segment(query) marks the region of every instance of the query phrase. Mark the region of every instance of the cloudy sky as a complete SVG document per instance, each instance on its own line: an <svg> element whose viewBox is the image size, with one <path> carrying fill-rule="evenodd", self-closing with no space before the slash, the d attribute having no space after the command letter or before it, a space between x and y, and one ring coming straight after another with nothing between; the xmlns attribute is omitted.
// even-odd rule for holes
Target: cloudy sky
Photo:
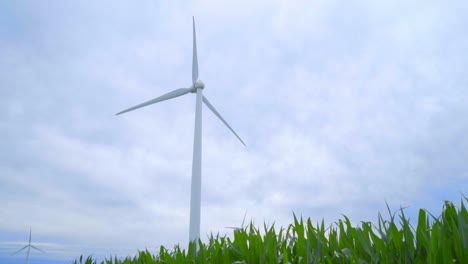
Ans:
<svg viewBox="0 0 468 264"><path fill-rule="evenodd" d="M228 226L240 226L245 212L248 220L285 226L292 221L292 212L319 222L323 217L330 225L344 214L356 222L375 219L378 211L386 213L386 200L395 211L401 206L411 206L406 210L413 218L420 207L438 215L445 199L458 203L468 189L468 19L468 1L295 1L288 0L258 1L245 0L227 1L6 1L0 2L0 264L24 262L25 254L9 255L26 244L31 226L34 244L48 253L31 253L31 263L68 263L81 254L102 257L116 254L123 257L147 248L152 252L159 246L185 245L188 240L189 207L195 100L192 94L119 116L115 113L173 90L191 85L192 38L192 16L196 17L200 77L205 83L205 95L248 145L243 146L207 108L203 108L203 169L201 237L211 233L229 234Z"/></svg>

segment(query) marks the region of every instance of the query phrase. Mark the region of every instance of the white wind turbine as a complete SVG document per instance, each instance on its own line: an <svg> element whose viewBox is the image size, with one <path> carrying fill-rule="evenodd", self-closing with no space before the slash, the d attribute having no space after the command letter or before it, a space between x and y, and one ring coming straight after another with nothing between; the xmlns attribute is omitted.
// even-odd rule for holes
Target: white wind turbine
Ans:
<svg viewBox="0 0 468 264"><path fill-rule="evenodd" d="M30 249L33 248L44 253L45 253L44 251L32 245L31 244L31 229L30 227L29 241L28 245L25 246L21 249L12 254L13 255L14 255L23 250L27 248L26 261L25 263L28 264L29 259Z"/></svg>
<svg viewBox="0 0 468 264"><path fill-rule="evenodd" d="M244 229L244 224L247 212L247 210L244 215L244 217L242 222L241 227L227 227L225 228L233 229L234 233L235 233Z"/></svg>
<svg viewBox="0 0 468 264"><path fill-rule="evenodd" d="M118 115L143 107L190 93L196 93L195 125L194 134L193 159L192 166L191 194L190 207L190 216L189 239L191 241L197 240L200 236L200 218L201 196L201 171L202 149L202 140L201 136L202 130L202 102L219 118L240 141L245 147L245 144L242 140L223 118L219 113L202 93L204 88L204 83L198 79L198 68L197 51L195 27L195 21L193 17L193 50L192 73L192 85L188 88L180 88L151 100L122 111L115 115Z"/></svg>

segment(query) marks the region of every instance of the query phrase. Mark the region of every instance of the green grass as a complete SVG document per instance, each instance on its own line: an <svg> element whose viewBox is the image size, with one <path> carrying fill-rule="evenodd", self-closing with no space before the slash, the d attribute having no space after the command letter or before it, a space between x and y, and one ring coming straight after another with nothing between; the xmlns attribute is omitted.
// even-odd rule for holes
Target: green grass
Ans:
<svg viewBox="0 0 468 264"><path fill-rule="evenodd" d="M423 209L419 210L416 229L411 225L402 208L393 215L387 205L389 213L389 219L385 220L379 212L377 224L369 222L362 222L357 226L353 226L347 216L327 228L324 221L315 225L309 219L305 220L294 216L294 222L286 228L275 229L274 225L257 228L252 224L239 231L235 231L233 238L216 235L212 235L206 243L197 240L197 246L193 243L188 244L188 250L175 245L171 250L161 246L158 253L154 255L147 250L141 251L134 257L128 257L122 260L116 257L104 260L99 264L154 264L165 263L170 264L193 263L233 264L294 263L380 263L384 264L405 263L468 263L468 213L462 199L460 208L456 208L453 203L446 201L439 217L435 217ZM82 256L72 264L98 264L91 256L84 260Z"/></svg>

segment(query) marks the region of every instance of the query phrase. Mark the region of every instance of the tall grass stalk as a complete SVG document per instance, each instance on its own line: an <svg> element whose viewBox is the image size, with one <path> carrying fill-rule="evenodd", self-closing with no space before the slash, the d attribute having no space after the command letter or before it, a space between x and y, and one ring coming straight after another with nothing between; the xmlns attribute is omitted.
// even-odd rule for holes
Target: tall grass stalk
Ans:
<svg viewBox="0 0 468 264"><path fill-rule="evenodd" d="M398 217L389 210L390 219L385 220L379 212L377 224L369 222L362 222L357 226L353 226L347 216L326 228L324 221L314 225L310 219L297 218L294 214L294 222L286 228L281 228L277 231L274 226L255 227L252 223L245 228L235 231L232 239L228 237L216 235L211 235L206 243L197 240L197 248L194 243L189 243L187 250L175 245L171 250L161 246L158 253L154 255L147 250L138 252L136 256L123 259L111 258L100 262L100 264L156 264L165 263L170 264L193 263L219 264L223 263L238 264L296 263L300 264L317 263L379 263L383 264L406 263L468 263L468 213L462 199L460 208L456 208L453 203L446 201L440 216L435 217L423 209L419 210L416 229L411 225L409 220L404 213L404 208L400 208ZM84 260L82 256L72 264L98 264L91 256Z"/></svg>

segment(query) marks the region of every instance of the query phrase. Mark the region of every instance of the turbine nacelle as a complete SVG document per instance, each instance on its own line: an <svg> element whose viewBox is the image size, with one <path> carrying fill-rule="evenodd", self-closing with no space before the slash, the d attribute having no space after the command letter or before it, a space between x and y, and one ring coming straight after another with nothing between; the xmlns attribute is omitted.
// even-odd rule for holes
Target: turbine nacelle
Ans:
<svg viewBox="0 0 468 264"><path fill-rule="evenodd" d="M195 93L197 89L204 89L205 85L204 84L201 80L197 80L196 83L195 81L191 88L193 90L190 92Z"/></svg>

